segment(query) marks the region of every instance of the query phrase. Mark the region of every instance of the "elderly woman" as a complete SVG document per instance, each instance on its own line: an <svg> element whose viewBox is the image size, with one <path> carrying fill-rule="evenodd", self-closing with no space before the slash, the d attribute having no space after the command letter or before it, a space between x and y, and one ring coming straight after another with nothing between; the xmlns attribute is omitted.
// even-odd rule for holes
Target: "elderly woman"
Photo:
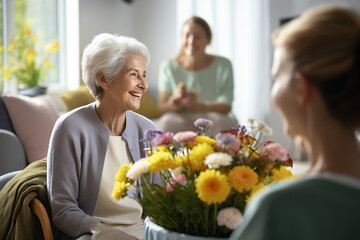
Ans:
<svg viewBox="0 0 360 240"><path fill-rule="evenodd" d="M149 60L149 51L145 45L132 38L107 34L100 34L94 38L84 51L82 61L82 74L83 80L93 96L96 98L96 102L76 109L62 116L56 123L52 133L48 154L48 192L52 213L52 219L55 226L55 239L91 238L91 228L101 223L107 225L116 226L119 233L116 239L139 239L143 237L142 208L134 199L124 198L117 202L111 196L115 176L119 167L123 164L136 161L145 155L139 144L139 140L144 138L143 134L145 130L156 127L151 121L131 111L139 109L141 97L148 87L145 68Z"/></svg>
<svg viewBox="0 0 360 240"><path fill-rule="evenodd" d="M274 83L272 90L272 100L282 115L285 130L290 136L301 137L309 156L310 167L307 173L299 180L274 186L271 190L260 195L249 203L242 223L232 234L231 239L250 239L254 240L265 239L359 239L360 235L359 225L360 219L360 150L356 132L360 125L360 17L354 11L334 6L321 6L304 13L298 18L288 23L273 34L275 50L272 72Z"/></svg>

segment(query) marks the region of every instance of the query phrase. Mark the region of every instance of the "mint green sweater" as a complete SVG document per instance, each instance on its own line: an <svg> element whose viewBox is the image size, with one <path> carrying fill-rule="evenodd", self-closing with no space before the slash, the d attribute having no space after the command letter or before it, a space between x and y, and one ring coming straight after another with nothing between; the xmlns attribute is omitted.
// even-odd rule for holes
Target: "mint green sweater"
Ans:
<svg viewBox="0 0 360 240"><path fill-rule="evenodd" d="M346 183L343 181L332 180L331 178L337 178L349 180L351 178L339 175L329 174L319 174L289 183L282 183L276 184L267 192L257 197L246 207L243 221L239 227L231 235L230 239L273 240L283 240L287 239L296 240L300 240L360 239L360 181L356 179L352 179Z"/></svg>
<svg viewBox="0 0 360 240"><path fill-rule="evenodd" d="M202 101L221 102L231 107L233 99L233 91L234 87L232 66L230 61L226 58L219 56L217 56L211 64L211 65L204 69L197 71L188 71L181 67L175 60L165 61L160 65L158 87L159 91L165 91L170 93L174 92L180 82L185 83L188 91L197 91L197 100Z"/></svg>

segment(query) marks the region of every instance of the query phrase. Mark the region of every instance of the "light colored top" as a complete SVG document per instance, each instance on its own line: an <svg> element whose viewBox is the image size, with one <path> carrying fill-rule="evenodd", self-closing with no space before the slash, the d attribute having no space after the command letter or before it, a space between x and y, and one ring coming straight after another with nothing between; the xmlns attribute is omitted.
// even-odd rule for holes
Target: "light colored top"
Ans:
<svg viewBox="0 0 360 240"><path fill-rule="evenodd" d="M200 101L213 101L223 103L231 107L233 99L233 91L234 87L233 80L233 74L231 62L226 58L217 55L211 65L204 69L197 71L189 71L183 68L174 60L164 62L160 65L158 87L159 91L164 91L172 93L176 90L177 86L180 82L184 82L188 91L197 91L197 99Z"/></svg>
<svg viewBox="0 0 360 240"><path fill-rule="evenodd" d="M262 193L255 197L246 207L243 221L240 225L232 234L230 239L250 239L254 240L273 239L281 240L286 239L298 240L303 239L311 240L324 239L359 239L360 233L359 223L360 221L360 181L351 177L332 173L324 173L311 175L299 180L291 182L279 183L272 185L269 191Z"/></svg>
<svg viewBox="0 0 360 240"><path fill-rule="evenodd" d="M103 223L110 224L124 224L128 225L137 223L141 220L142 212L142 206L135 200L128 197L122 198L118 201L111 196L113 188L115 176L120 166L124 164L130 164L132 161L130 153L128 149L126 141L120 136L110 136L103 169L97 203L94 213L94 217ZM128 234L133 235L132 233L127 232Z"/></svg>
<svg viewBox="0 0 360 240"><path fill-rule="evenodd" d="M54 225L54 239L64 239L75 238L87 233L91 233L90 228L98 224L98 220L92 217L94 212L99 192L100 182L110 134L110 130L101 122L95 110L95 103L90 104L76 109L61 116L56 122L51 135L47 157L48 161L47 170L47 184L48 196L52 212L52 218ZM144 132L150 128L156 128L154 124L148 119L131 111L126 111L126 126L122 136L127 142L132 158L136 162L141 158L146 156L142 146L138 141L144 137Z"/></svg>

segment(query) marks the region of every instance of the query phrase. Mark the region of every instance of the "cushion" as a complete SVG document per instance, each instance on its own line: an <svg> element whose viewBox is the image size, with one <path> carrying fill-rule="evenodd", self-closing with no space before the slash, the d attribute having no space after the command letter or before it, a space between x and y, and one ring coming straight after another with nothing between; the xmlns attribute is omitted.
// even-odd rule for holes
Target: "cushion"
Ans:
<svg viewBox="0 0 360 240"><path fill-rule="evenodd" d="M95 100L93 96L91 94L88 89L85 85L81 85L78 89L70 91L62 92L60 96L64 104L65 111L69 111L81 106L87 105Z"/></svg>
<svg viewBox="0 0 360 240"><path fill-rule="evenodd" d="M140 108L136 111L134 111L146 117L151 119L154 118L158 118L160 117L160 113L159 115L157 104L152 95L147 91L142 95Z"/></svg>
<svg viewBox="0 0 360 240"><path fill-rule="evenodd" d="M28 162L30 163L43 158L46 157L50 137L54 124L59 116L55 105L49 95L43 95L35 97L29 97L16 94L4 94L3 99L9 114L16 133L22 144L23 145Z"/></svg>

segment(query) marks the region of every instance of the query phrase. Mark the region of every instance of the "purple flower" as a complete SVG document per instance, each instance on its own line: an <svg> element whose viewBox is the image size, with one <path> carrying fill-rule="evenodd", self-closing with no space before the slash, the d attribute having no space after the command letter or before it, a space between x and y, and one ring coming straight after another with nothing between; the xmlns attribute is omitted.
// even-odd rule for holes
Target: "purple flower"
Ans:
<svg viewBox="0 0 360 240"><path fill-rule="evenodd" d="M214 122L208 119L202 118L197 119L194 123L195 127L202 128L210 128L214 126L215 125Z"/></svg>
<svg viewBox="0 0 360 240"><path fill-rule="evenodd" d="M218 147L222 147L226 145L229 145L235 142L236 140L235 136L231 134L227 133L223 134L218 134L216 137L216 142Z"/></svg>
<svg viewBox="0 0 360 240"><path fill-rule="evenodd" d="M245 126L238 125L238 126L230 128L229 130L222 131L222 133L229 133L239 136L243 136L245 135L247 131Z"/></svg>
<svg viewBox="0 0 360 240"><path fill-rule="evenodd" d="M175 135L171 132L166 132L153 138L152 142L152 146L156 147L162 145L170 145L173 141L173 135Z"/></svg>
<svg viewBox="0 0 360 240"><path fill-rule="evenodd" d="M164 134L163 133L163 132L157 129L150 129L146 130L144 134L145 134L145 139L148 141L150 141L158 135Z"/></svg>
<svg viewBox="0 0 360 240"><path fill-rule="evenodd" d="M239 139L234 136L235 135L228 133L224 133L226 134L219 134L216 136L216 140L217 146L223 149L223 151L233 155L239 150L241 143Z"/></svg>

